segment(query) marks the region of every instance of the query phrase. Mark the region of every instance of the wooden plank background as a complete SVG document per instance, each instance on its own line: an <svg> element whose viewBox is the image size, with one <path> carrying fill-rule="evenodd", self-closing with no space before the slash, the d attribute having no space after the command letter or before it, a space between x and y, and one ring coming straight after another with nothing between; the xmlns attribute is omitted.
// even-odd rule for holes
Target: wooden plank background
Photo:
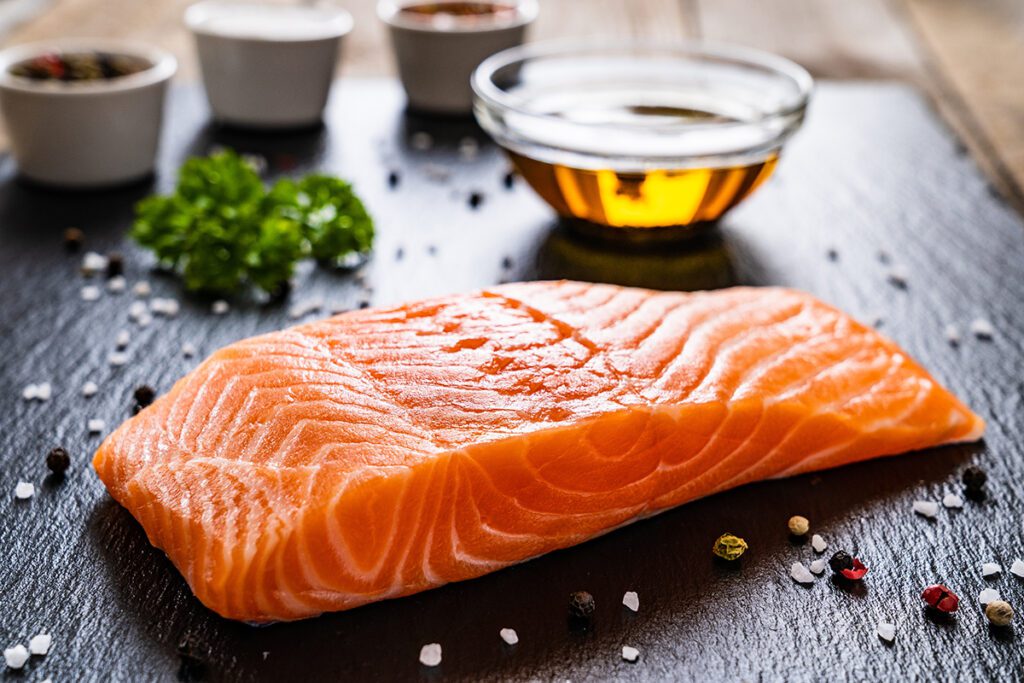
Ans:
<svg viewBox="0 0 1024 683"><path fill-rule="evenodd" d="M802 63L817 77L843 79L895 79L910 82L923 89L965 142L997 190L1024 211L1024 3L1020 0L813 0L541 0L541 14L532 36L535 40L568 37L636 38L667 41L684 37L734 41L779 52ZM122 37L151 41L174 51L182 64L179 80L195 79L195 56L180 17L190 0L53 0L43 11L9 32L3 42L11 44L70 35ZM356 26L344 50L342 74L379 75L393 71L385 32L375 15L375 0L342 0L355 16Z"/></svg>

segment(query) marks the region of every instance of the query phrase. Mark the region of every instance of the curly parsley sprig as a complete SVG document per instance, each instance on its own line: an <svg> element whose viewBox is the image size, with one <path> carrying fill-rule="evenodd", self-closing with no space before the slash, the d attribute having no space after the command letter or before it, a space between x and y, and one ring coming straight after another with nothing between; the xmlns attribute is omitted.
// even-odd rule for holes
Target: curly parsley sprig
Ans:
<svg viewBox="0 0 1024 683"><path fill-rule="evenodd" d="M141 245L153 251L162 265L180 272L187 289L229 294L248 284L274 293L292 276L296 262L310 257L329 262L372 249L374 223L349 183L332 176L314 173L298 180L282 179L267 190L251 165L233 151L227 150L207 157L188 159L182 166L174 194L149 197L138 203L131 235Z"/></svg>

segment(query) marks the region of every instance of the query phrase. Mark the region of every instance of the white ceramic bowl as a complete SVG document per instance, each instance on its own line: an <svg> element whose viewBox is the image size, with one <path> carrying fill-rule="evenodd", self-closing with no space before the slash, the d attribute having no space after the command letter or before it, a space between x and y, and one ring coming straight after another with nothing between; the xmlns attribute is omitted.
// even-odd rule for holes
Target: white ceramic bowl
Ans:
<svg viewBox="0 0 1024 683"><path fill-rule="evenodd" d="M410 5L423 4L424 0L379 0L378 15L389 28L400 78L411 108L420 111L456 115L468 115L473 109L473 95L469 80L475 68L491 54L522 44L527 27L537 18L538 8L537 0L500 0L514 8L514 17L491 21L467 21L456 18L446 22L416 20L407 16L400 10Z"/></svg>
<svg viewBox="0 0 1024 683"><path fill-rule="evenodd" d="M0 106L19 171L24 177L41 183L69 187L93 187L120 184L140 179L152 173L162 125L164 96L167 84L178 66L173 56L152 46L100 39L62 39L50 42L21 45L0 52ZM13 65L49 52L89 52L93 51L136 56L146 59L152 66L138 73L109 79L71 82L35 80L13 75L9 72Z"/></svg>
<svg viewBox="0 0 1024 683"><path fill-rule="evenodd" d="M321 121L337 63L341 40L352 28L353 20L348 12L334 4L277 4L223 0L206 0L187 8L184 21L195 36L204 86L215 119L228 124L259 128L283 128L315 125Z"/></svg>

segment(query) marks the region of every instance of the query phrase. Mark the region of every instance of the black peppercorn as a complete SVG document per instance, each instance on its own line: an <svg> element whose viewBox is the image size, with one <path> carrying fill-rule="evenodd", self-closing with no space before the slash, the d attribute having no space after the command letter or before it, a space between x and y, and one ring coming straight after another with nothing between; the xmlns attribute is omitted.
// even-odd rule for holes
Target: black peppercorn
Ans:
<svg viewBox="0 0 1024 683"><path fill-rule="evenodd" d="M54 475L62 476L70 466L70 457L68 452L63 447L55 447L46 455L46 466Z"/></svg>
<svg viewBox="0 0 1024 683"><path fill-rule="evenodd" d="M137 404L142 408L149 406L155 398L156 394L154 389L147 385L141 385L135 389L133 396Z"/></svg>
<svg viewBox="0 0 1024 683"><path fill-rule="evenodd" d="M122 255L118 252L112 252L108 254L107 259L106 276L109 278L117 277L123 274L124 266L124 260Z"/></svg>
<svg viewBox="0 0 1024 683"><path fill-rule="evenodd" d="M510 190L514 188L515 180L515 175L514 171L509 171L504 175L503 182L505 188Z"/></svg>
<svg viewBox="0 0 1024 683"><path fill-rule="evenodd" d="M400 181L400 174L396 171L389 172L387 181L389 187L393 189L397 187Z"/></svg>
<svg viewBox="0 0 1024 683"><path fill-rule="evenodd" d="M396 250L395 255L395 260L397 261L401 261L404 257L404 248L400 247L399 246Z"/></svg>
<svg viewBox="0 0 1024 683"><path fill-rule="evenodd" d="M502 268L505 270L511 270L513 266L513 261L510 256L505 256L502 261Z"/></svg>
<svg viewBox="0 0 1024 683"><path fill-rule="evenodd" d="M80 229L72 227L65 230L64 235L64 245L66 250L70 252L76 252L80 250L84 242L85 236L83 232Z"/></svg>
<svg viewBox="0 0 1024 683"><path fill-rule="evenodd" d="M577 591L570 594L568 606L570 616L574 618L583 619L589 618L595 612L595 602L594 598L589 592L583 591Z"/></svg>
<svg viewBox="0 0 1024 683"><path fill-rule="evenodd" d="M359 309L365 309L369 308L370 304L370 302L366 300L361 300L358 305Z"/></svg>
<svg viewBox="0 0 1024 683"><path fill-rule="evenodd" d="M987 474L981 468L974 466L970 466L963 471L962 476L962 480L967 490L974 492L980 491L984 486L987 481Z"/></svg>
<svg viewBox="0 0 1024 683"><path fill-rule="evenodd" d="M480 192L474 191L469 195L468 202L470 208L475 209L479 207L483 203L484 199L484 195Z"/></svg>
<svg viewBox="0 0 1024 683"><path fill-rule="evenodd" d="M826 253L828 260L834 262L838 260L839 256L838 251L833 248L829 248Z"/></svg>
<svg viewBox="0 0 1024 683"><path fill-rule="evenodd" d="M834 573L841 574L843 570L853 569L854 565L852 556L845 551L839 550L833 554L829 561L829 565Z"/></svg>

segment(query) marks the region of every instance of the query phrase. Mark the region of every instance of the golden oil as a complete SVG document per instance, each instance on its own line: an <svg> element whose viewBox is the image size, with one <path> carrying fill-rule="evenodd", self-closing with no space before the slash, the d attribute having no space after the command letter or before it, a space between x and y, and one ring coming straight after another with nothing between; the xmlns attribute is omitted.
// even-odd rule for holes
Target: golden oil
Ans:
<svg viewBox="0 0 1024 683"><path fill-rule="evenodd" d="M510 156L516 169L532 188L561 215L615 227L647 228L688 225L716 220L752 193L772 174L778 158L776 153L772 153L762 160L742 165L705 168L656 169L635 171L619 171L612 169L586 169L535 159L510 151Z"/></svg>

